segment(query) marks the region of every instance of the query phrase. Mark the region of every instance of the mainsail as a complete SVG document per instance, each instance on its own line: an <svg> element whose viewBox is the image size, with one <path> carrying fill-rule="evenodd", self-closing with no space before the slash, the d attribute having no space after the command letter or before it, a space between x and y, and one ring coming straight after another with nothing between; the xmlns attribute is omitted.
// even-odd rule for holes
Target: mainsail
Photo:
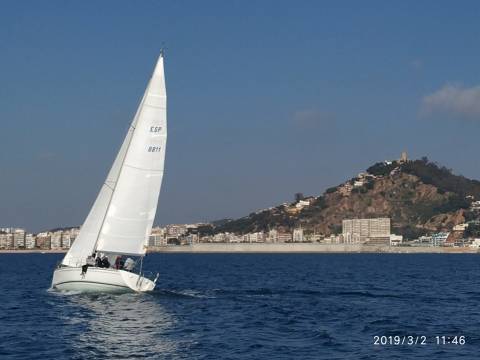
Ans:
<svg viewBox="0 0 480 360"><path fill-rule="evenodd" d="M69 266L78 266L84 264L86 257L96 251L119 254L140 255L145 254L145 245L150 234L156 211L163 174L167 133L166 110L166 93L163 62L162 54L159 59L138 109L118 154L94 204L81 229L77 238L63 260L63 264Z"/></svg>

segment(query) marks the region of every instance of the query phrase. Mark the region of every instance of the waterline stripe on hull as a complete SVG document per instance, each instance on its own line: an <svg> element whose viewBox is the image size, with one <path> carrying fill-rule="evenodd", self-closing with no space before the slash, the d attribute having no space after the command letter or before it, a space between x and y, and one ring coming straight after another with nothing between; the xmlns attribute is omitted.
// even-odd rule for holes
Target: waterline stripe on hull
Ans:
<svg viewBox="0 0 480 360"><path fill-rule="evenodd" d="M129 287L121 285L107 283L91 281L63 281L65 282L60 282L54 285L55 288L56 286L68 283L87 283L104 285L111 286L119 287L131 290L134 290Z"/></svg>

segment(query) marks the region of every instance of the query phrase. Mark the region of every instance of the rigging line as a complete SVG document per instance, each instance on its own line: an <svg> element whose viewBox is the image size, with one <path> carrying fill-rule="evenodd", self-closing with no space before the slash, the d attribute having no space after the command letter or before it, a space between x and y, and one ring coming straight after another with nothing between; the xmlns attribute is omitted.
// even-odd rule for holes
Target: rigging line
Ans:
<svg viewBox="0 0 480 360"><path fill-rule="evenodd" d="M112 190L112 193L114 191L114 187L112 187L108 184L107 183L106 181L105 183L103 184ZM115 183L116 185L116 182Z"/></svg>

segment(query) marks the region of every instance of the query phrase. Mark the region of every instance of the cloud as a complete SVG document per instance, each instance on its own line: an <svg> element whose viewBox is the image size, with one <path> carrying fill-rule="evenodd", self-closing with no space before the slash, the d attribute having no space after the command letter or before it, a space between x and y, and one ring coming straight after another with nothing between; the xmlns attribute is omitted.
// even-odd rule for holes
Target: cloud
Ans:
<svg viewBox="0 0 480 360"><path fill-rule="evenodd" d="M468 88L462 87L462 85L452 84L448 84L431 94L426 96L422 99L421 110L421 114L425 115L440 114L444 113L454 115L458 115L467 118L480 119L480 86L476 86Z"/></svg>
<svg viewBox="0 0 480 360"><path fill-rule="evenodd" d="M308 109L304 110L301 110L294 113L293 118L294 123L300 127L309 128L315 127L326 124L330 123L334 118L332 114L331 114L314 109Z"/></svg>

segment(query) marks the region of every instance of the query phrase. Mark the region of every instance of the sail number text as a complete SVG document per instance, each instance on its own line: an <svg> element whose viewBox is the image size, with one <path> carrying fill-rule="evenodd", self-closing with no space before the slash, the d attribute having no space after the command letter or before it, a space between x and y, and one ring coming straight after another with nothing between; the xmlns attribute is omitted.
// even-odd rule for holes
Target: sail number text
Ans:
<svg viewBox="0 0 480 360"><path fill-rule="evenodd" d="M149 146L148 148L148 152L159 152L161 151L161 147L159 146Z"/></svg>
<svg viewBox="0 0 480 360"><path fill-rule="evenodd" d="M161 132L162 128L161 126L151 126L150 128L150 132L152 133L156 133Z"/></svg>

